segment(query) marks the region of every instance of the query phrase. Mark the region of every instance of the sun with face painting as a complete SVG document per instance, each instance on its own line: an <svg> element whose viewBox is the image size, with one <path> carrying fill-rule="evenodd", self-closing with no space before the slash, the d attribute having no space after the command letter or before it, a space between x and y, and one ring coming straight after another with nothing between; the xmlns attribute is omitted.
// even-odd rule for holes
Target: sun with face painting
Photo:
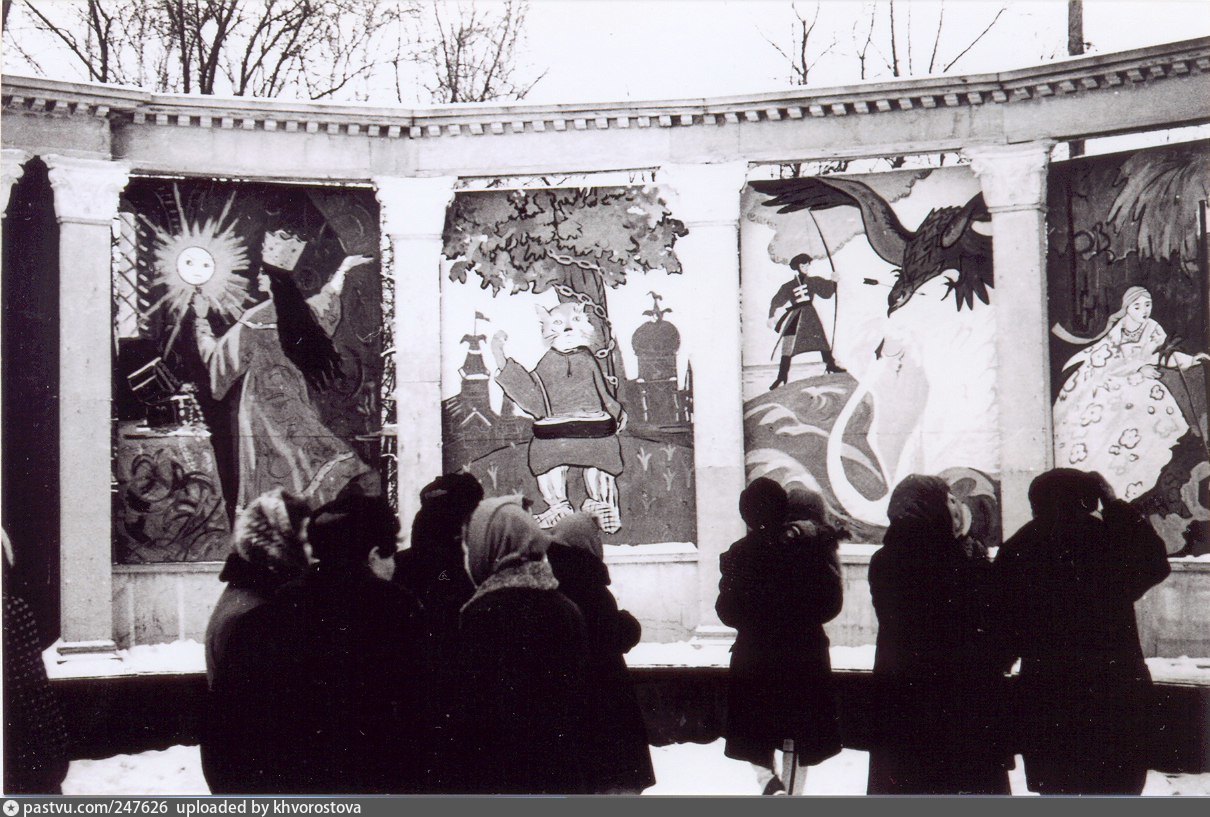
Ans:
<svg viewBox="0 0 1210 817"><path fill-rule="evenodd" d="M211 309L233 320L242 313L247 295L247 280L239 273L248 269L249 261L244 241L236 231L234 221L227 223L235 194L228 198L218 217L194 220L186 216L178 191L174 186L174 197L180 218L179 232L170 232L144 218L143 223L154 232L154 266L157 272L152 284L164 287L164 295L152 306L152 311L165 308L178 323L196 296L208 300Z"/></svg>

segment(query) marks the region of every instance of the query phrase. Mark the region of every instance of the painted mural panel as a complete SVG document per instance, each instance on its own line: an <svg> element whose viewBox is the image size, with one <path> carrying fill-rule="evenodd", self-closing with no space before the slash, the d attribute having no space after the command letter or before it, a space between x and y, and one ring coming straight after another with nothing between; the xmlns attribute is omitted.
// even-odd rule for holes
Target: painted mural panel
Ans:
<svg viewBox="0 0 1210 817"><path fill-rule="evenodd" d="M580 509L594 517L607 543L632 545L695 539L692 371L679 317L695 302L691 278L683 274L674 246L687 229L670 214L653 186L459 192L447 215L442 286L443 444L445 470L466 470L480 479L489 495L521 493L531 500L538 523L546 529Z"/></svg>
<svg viewBox="0 0 1210 817"><path fill-rule="evenodd" d="M848 176L820 176L751 182L744 194L741 238L746 468L749 480L762 475L817 491L850 526L857 541L881 541L890 491L908 473L945 475L970 512L970 532L992 546L1000 539L998 501L999 448L990 220L977 181L966 167L955 167Z"/></svg>
<svg viewBox="0 0 1210 817"><path fill-rule="evenodd" d="M138 179L125 192L114 255L115 435L115 558L122 563L217 560L225 557L231 518L252 499L273 487L285 486L317 506L346 491L380 493L383 357L382 290L377 262L379 242L377 206L370 192L186 180Z"/></svg>
<svg viewBox="0 0 1210 817"><path fill-rule="evenodd" d="M1049 177L1049 239L1048 282L1055 466L1101 471L1117 493L1140 509L1163 537L1171 554L1208 553L1210 462L1207 446L1208 287L1205 210L1210 193L1210 143L1203 142L1067 162L1053 166Z"/></svg>

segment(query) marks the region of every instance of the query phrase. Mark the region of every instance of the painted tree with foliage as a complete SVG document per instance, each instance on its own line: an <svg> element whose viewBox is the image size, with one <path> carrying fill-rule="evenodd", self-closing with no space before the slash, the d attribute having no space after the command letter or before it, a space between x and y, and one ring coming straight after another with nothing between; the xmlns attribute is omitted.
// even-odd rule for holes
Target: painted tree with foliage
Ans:
<svg viewBox="0 0 1210 817"><path fill-rule="evenodd" d="M682 222L674 218L653 187L630 186L605 188L576 188L460 193L447 214L444 237L444 255L453 262L449 272L450 279L464 284L471 272L478 276L481 288L512 294L528 291L537 294L553 289L561 302L582 302L598 334L599 346L593 351L605 361L607 378L616 391L621 361L608 316L606 289L623 285L629 273L661 270L674 275L683 271L674 249L675 241L689 232Z"/></svg>

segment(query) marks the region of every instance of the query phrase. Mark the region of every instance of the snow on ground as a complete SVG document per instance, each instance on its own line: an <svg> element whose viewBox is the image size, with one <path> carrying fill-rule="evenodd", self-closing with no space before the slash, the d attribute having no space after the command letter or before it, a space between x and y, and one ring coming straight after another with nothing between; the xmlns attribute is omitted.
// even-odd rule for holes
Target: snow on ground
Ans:
<svg viewBox="0 0 1210 817"><path fill-rule="evenodd" d="M50 680L73 678L105 677L152 674L188 674L205 672L204 645L194 640L182 640L169 643L142 645L116 651L117 658L85 656L73 657L60 663L58 649L59 641L52 645L42 655Z"/></svg>
<svg viewBox="0 0 1210 817"><path fill-rule="evenodd" d="M132 755L119 755L106 759L72 761L62 788L64 795L209 795L209 789L202 773L199 747L176 745L162 751L150 751Z"/></svg>
<svg viewBox="0 0 1210 817"><path fill-rule="evenodd" d="M205 795L209 791L202 774L198 747L177 745L163 751L150 751L135 755L120 755L106 759L73 761L63 787L65 795ZM657 783L644 793L650 795L756 795L760 792L751 765L724 757L724 744L721 739L709 744L681 744L651 748ZM845 749L838 755L808 770L806 794L840 796L865 794L868 753ZM1172 775L1150 771L1143 795L1210 795L1210 774ZM1027 794L1022 763L1018 756L1017 767L1009 775L1014 795Z"/></svg>

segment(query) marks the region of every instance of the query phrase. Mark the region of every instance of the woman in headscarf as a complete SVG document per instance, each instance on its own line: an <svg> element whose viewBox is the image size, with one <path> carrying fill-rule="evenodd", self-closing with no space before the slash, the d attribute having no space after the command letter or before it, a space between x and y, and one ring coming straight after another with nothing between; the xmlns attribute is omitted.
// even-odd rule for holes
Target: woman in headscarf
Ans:
<svg viewBox="0 0 1210 817"><path fill-rule="evenodd" d="M765 794L801 793L805 786L805 768L838 753L841 747L831 684L829 643L822 626L841 610L842 590L837 551L840 531L818 520L811 520L810 500L797 495L793 509L783 488L771 479L758 478L740 494L740 513L750 531L720 557L721 577L716 609L721 621L737 630L730 665L726 729L726 756L752 763ZM783 777L776 774L775 750L783 751Z"/></svg>
<svg viewBox="0 0 1210 817"><path fill-rule="evenodd" d="M585 620L589 653L587 671L593 703L585 713L594 720L586 726L590 743L585 771L591 792L599 794L638 794L655 783L646 728L634 687L623 656L640 641L642 627L632 614L621 610L608 587L611 582L608 569L603 561L603 548L600 529L592 517L585 513L576 513L559 521L551 532L554 539L548 551L548 558L562 593L580 608Z"/></svg>
<svg viewBox="0 0 1210 817"><path fill-rule="evenodd" d="M505 496L482 501L470 518L465 539L468 572L478 589L461 611L459 646L461 683L459 749L452 788L465 793L500 794L566 794L587 792L585 769L588 742L586 708L591 706L585 672L588 655L584 618L577 607L563 595L545 556L551 540L522 505L522 496Z"/></svg>
<svg viewBox="0 0 1210 817"><path fill-rule="evenodd" d="M1013 761L1003 733L1003 711L1007 706L1005 674L1012 663L997 630L998 605L985 548L965 535L967 515L945 481L939 477L910 475L893 490L888 509L890 524L882 546L870 560L869 583L878 626L874 671L879 731L870 755L868 794L1010 794L1007 772Z"/></svg>
<svg viewBox="0 0 1210 817"><path fill-rule="evenodd" d="M1046 794L1139 794L1144 786L1149 757L1147 736L1152 688L1139 640L1134 603L1170 573L1163 542L1143 517L1125 501L1115 498L1111 487L1099 474L1056 468L1036 478L1028 491L1034 518L1003 545L994 564L1003 584L1012 650L1022 658L1019 702L1025 768L1029 789Z"/></svg>
<svg viewBox="0 0 1210 817"><path fill-rule="evenodd" d="M254 499L237 517L232 535L233 547L218 578L227 585L212 612L205 635L205 655L208 681L212 684L216 668L223 659L228 636L233 625L242 616L269 600L282 585L301 576L307 569L308 562L302 539L302 528L309 510L306 502L285 489L276 488Z"/></svg>
<svg viewBox="0 0 1210 817"><path fill-rule="evenodd" d="M238 728L232 727L241 717L238 709L242 702L231 700L214 692L216 678L228 664L232 632L249 614L269 602L281 587L306 573L308 561L302 539L302 531L309 509L303 500L282 488L276 488L254 499L237 517L233 533L233 551L228 557L218 578L227 584L210 617L205 635L205 655L208 684L211 688L207 722L201 742L202 771L214 792L242 791L247 782L246 760Z"/></svg>
<svg viewBox="0 0 1210 817"><path fill-rule="evenodd" d="M1168 348L1166 330L1151 316L1153 301L1148 289L1134 285L1124 292L1119 310L1110 315L1103 330L1091 338L1077 338L1056 325L1053 334L1070 343L1088 344L1063 364L1063 371L1073 370L1065 382L1053 406L1055 458L1060 465L1101 473L1117 494L1130 502L1153 488L1163 468L1171 460L1172 449L1190 428L1180 406L1161 377L1161 368L1186 369L1210 358L1206 353L1190 355Z"/></svg>

